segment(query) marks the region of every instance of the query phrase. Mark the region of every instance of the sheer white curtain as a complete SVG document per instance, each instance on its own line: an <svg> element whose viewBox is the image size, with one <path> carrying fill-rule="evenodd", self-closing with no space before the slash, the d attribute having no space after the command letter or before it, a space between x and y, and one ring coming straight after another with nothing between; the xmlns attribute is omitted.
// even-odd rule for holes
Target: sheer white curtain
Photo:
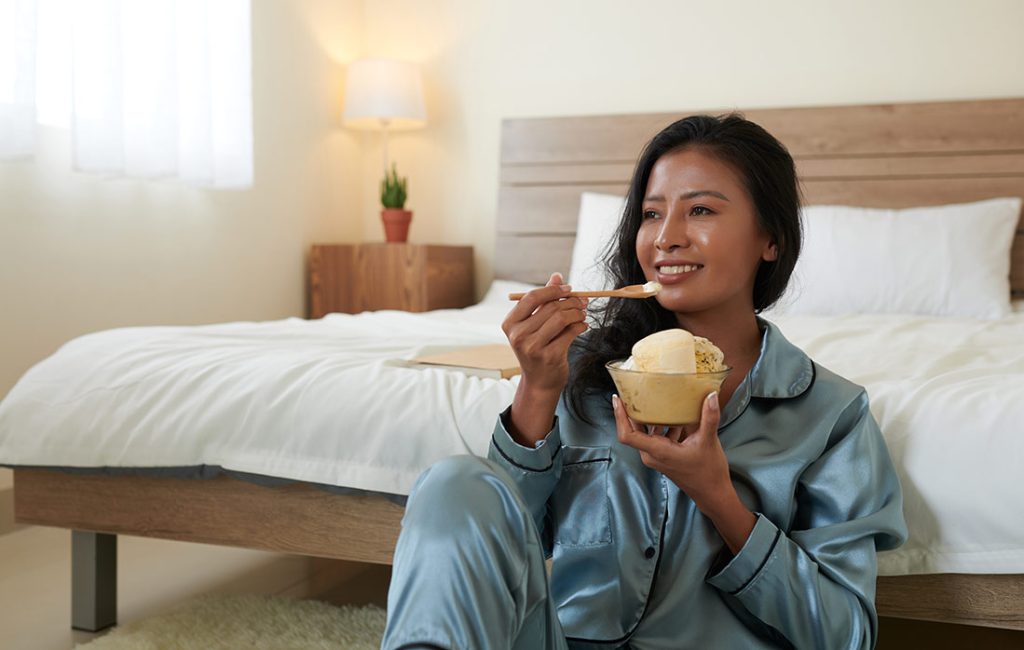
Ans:
<svg viewBox="0 0 1024 650"><path fill-rule="evenodd" d="M27 0L0 0L0 159L20 158L30 154L32 150L35 118L35 2Z"/></svg>
<svg viewBox="0 0 1024 650"><path fill-rule="evenodd" d="M0 157L30 156L35 120L70 126L74 166L79 171L147 178L176 177L195 184L218 187L245 187L253 184L250 5L247 0L0 0L0 67L0 85Z"/></svg>

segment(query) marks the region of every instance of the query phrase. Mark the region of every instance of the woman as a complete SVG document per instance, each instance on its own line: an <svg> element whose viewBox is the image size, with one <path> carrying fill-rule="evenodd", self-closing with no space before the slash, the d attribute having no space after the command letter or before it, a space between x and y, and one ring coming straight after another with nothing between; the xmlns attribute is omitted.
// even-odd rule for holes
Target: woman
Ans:
<svg viewBox="0 0 1024 650"><path fill-rule="evenodd" d="M653 299L611 301L589 333L583 300L569 297L558 275L513 307L502 326L524 370L512 406L498 417L488 460L466 457L447 459L427 470L411 493L396 554L384 647L499 648L871 648L878 637L874 598L877 550L897 547L905 538L900 487L864 390L814 363L759 314L783 293L800 249L799 195L793 162L785 147L760 127L736 115L722 117L696 116L675 122L653 138L638 160L618 234L607 261L618 286L658 280L664 289ZM716 343L733 369L720 391L705 400L699 427L645 432L626 416L603 364L629 355L632 344L650 333L679 326ZM542 560L552 557L550 581Z"/></svg>

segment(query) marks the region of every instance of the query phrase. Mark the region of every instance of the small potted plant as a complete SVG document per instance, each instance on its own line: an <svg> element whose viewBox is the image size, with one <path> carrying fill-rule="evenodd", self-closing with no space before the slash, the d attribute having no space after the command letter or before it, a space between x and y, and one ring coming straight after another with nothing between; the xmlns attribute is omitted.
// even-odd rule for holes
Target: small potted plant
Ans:
<svg viewBox="0 0 1024 650"><path fill-rule="evenodd" d="M396 167L393 162L390 172L385 171L385 176L381 183L381 201L383 208L381 212L381 217L384 225L386 242L399 243L407 241L409 227L412 217L412 212L403 208L407 197L407 178L398 176Z"/></svg>

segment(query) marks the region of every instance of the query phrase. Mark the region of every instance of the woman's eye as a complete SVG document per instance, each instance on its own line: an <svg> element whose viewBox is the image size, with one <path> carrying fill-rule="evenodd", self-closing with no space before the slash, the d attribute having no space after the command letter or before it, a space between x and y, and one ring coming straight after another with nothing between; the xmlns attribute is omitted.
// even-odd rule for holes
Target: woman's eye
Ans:
<svg viewBox="0 0 1024 650"><path fill-rule="evenodd" d="M643 219L657 219L659 216L657 212L653 210L645 210L643 213Z"/></svg>
<svg viewBox="0 0 1024 650"><path fill-rule="evenodd" d="M700 216L712 214L712 211L708 208L704 206L698 206L693 207L691 211L692 214Z"/></svg>

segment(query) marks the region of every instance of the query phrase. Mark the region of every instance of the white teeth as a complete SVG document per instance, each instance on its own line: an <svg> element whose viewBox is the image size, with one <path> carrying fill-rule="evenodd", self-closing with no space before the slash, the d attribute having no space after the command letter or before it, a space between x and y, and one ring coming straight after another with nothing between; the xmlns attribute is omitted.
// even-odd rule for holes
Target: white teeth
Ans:
<svg viewBox="0 0 1024 650"><path fill-rule="evenodd" d="M665 274L674 274L685 273L697 270L701 265L679 265L677 266L664 266L660 267L660 271Z"/></svg>

